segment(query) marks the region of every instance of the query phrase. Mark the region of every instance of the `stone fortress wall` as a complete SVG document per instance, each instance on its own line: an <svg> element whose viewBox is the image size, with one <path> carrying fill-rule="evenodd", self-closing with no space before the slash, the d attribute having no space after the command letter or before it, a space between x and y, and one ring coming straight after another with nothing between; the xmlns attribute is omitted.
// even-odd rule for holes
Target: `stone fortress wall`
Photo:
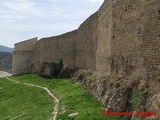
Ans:
<svg viewBox="0 0 160 120"><path fill-rule="evenodd" d="M160 75L160 0L105 0L103 4L99 10L82 23L78 29L62 35L39 39L35 38L15 44L15 50L13 54L13 75L16 75L28 73L34 73L46 77L70 77L71 73L78 69L72 77L74 80L81 81L84 88L91 94L92 94L98 98L106 109L116 111L156 111L158 116L157 119L160 119L160 91L159 87ZM143 94L143 100L141 100L138 107L134 108L132 105L133 98L137 91Z"/></svg>
<svg viewBox="0 0 160 120"><path fill-rule="evenodd" d="M142 76L147 79L159 76L160 72L160 50L159 52L160 44L160 1L158 0L105 0L105 1L99 10L88 18L87 20L83 22L77 30L58 36L53 37L43 38L36 42L36 40L30 40L23 42L15 44L15 50L13 60L13 75L15 75L32 72L49 76L53 73L54 69L60 69L70 67L77 67L81 69L95 71L99 74L106 75L111 75L116 76L138 74Z"/></svg>
<svg viewBox="0 0 160 120"><path fill-rule="evenodd" d="M21 74L30 73L31 71L31 67L33 60L32 62L33 58L32 60L33 56L33 51L35 47L36 41L37 43L37 38L32 38L34 39L30 39L26 41L25 41L15 44L15 51L13 53L12 71L13 76L14 75Z"/></svg>
<svg viewBox="0 0 160 120"><path fill-rule="evenodd" d="M33 59L32 68L32 72L35 73L41 74L41 73L48 76L52 75L53 69L63 69L58 67L59 66L58 64L62 61L64 69L65 68L71 66L75 66L75 54L76 56L75 49L75 42L77 34L77 32L76 30L69 33L64 34L60 36L45 38L43 38L37 42L35 46ZM59 68L54 68L54 66L57 67ZM53 62L54 64L54 65L52 64ZM59 71L60 73L60 70Z"/></svg>
<svg viewBox="0 0 160 120"><path fill-rule="evenodd" d="M112 8L113 2L112 0L106 0L99 10L98 11L98 20L97 35L96 33L97 37L97 42L96 59L96 71L99 73L97 74L105 75L103 74L107 75L110 75L110 63L109 59L111 55L111 49L112 27L112 10L113 12Z"/></svg>
<svg viewBox="0 0 160 120"><path fill-rule="evenodd" d="M160 63L159 59L160 55L160 51L158 50L160 43L159 36L158 38L160 31L160 18L159 20L160 12L160 1L156 0L123 0L119 1L113 5L112 18L113 23L112 26L112 30L111 51L111 72L113 75L117 74L130 75L132 74L141 75L142 79L153 79L153 77L160 76Z"/></svg>

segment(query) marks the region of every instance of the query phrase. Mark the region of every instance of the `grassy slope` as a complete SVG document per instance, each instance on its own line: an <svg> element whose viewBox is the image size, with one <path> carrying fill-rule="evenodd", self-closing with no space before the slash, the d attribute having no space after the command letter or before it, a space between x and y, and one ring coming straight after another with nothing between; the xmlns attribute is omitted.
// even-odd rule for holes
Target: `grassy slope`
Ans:
<svg viewBox="0 0 160 120"><path fill-rule="evenodd" d="M68 116L69 114L78 112L79 115L74 119L76 120L106 120L106 117L104 117L103 118L102 113L104 109L101 105L101 103L97 101L94 97L89 95L81 88L81 84L79 83L75 83L72 81L68 79L50 79L52 80L42 78L35 75L25 75L21 76L13 77L13 79L23 81L21 82L26 82L36 84L42 86L48 87L60 100L60 108L58 118L57 120L71 120ZM111 118L107 118L107 120L116 120L116 117L115 119ZM35 106L30 106L33 107ZM46 120L48 119L43 119ZM35 101L34 99L33 101ZM46 103L45 101L44 103ZM50 110L49 112L51 112ZM5 112L4 114L6 114ZM9 106L8 107L9 109Z"/></svg>
<svg viewBox="0 0 160 120"><path fill-rule="evenodd" d="M16 84L5 79L0 79L0 120L10 120L10 118L12 118L18 120L43 120L51 118L51 111L53 111L53 105L54 107L53 101L46 93L46 92L40 89L35 88L22 85Z"/></svg>

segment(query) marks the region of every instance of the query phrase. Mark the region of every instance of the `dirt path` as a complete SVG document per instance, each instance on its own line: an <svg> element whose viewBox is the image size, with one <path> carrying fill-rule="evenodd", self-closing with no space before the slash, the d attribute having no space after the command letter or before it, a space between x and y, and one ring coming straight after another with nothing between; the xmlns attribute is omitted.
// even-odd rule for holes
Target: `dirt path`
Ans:
<svg viewBox="0 0 160 120"><path fill-rule="evenodd" d="M28 86L33 87L39 88L45 90L48 94L50 96L54 99L55 107L54 105L54 110L52 114L53 114L53 116L51 120L56 120L58 114L59 108L58 109L59 105L59 99L53 95L49 89L48 88L33 84L29 83L22 83L19 81L14 80L7 77L5 78L12 82L19 84L23 84Z"/></svg>
<svg viewBox="0 0 160 120"><path fill-rule="evenodd" d="M13 75L9 73L4 71L0 71L0 78L3 78L8 76L12 76Z"/></svg>

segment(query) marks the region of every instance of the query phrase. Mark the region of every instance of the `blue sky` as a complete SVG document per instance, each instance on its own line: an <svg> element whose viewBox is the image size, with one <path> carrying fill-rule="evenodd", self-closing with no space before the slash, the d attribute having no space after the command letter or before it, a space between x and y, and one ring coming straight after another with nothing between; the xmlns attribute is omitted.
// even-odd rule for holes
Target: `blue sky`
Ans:
<svg viewBox="0 0 160 120"><path fill-rule="evenodd" d="M92 14L97 11L102 4L104 0L1 0L0 9L0 45L4 45L10 47L14 47L14 43L15 43L29 39L34 37L38 37L39 39L43 37L47 37L57 35L68 32L72 30L77 29L82 22Z"/></svg>

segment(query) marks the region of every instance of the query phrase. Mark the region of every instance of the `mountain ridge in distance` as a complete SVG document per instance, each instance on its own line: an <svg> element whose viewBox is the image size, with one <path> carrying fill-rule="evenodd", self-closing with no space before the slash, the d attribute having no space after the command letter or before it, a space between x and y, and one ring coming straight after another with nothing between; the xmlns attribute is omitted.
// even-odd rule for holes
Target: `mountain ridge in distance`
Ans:
<svg viewBox="0 0 160 120"><path fill-rule="evenodd" d="M14 49L14 48L7 47L3 45L0 45L0 51L3 52L8 52L12 53Z"/></svg>

